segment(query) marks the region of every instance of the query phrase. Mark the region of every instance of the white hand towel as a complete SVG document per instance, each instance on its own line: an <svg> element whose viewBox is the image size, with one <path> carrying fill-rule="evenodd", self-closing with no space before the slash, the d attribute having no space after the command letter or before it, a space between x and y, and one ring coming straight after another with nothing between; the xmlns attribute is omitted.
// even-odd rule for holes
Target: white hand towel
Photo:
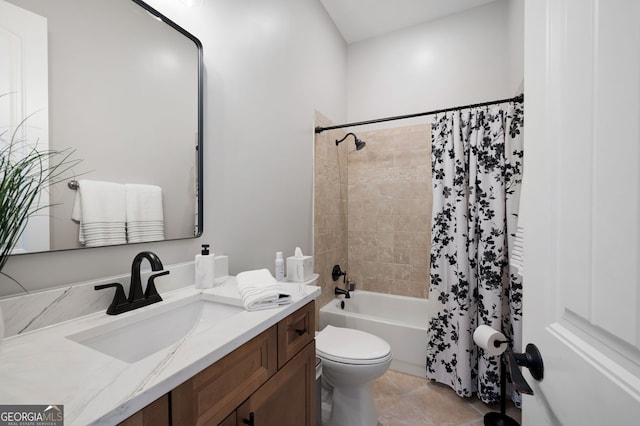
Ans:
<svg viewBox="0 0 640 426"><path fill-rule="evenodd" d="M242 272L237 275L237 286L241 296L245 309L250 311L277 307L281 305L291 303L291 294L283 289L267 269L254 270Z"/></svg>
<svg viewBox="0 0 640 426"><path fill-rule="evenodd" d="M135 242L156 241L164 239L164 222L163 205L162 188L155 185L125 184L126 192L126 208L127 238L129 242Z"/></svg>
<svg viewBox="0 0 640 426"><path fill-rule="evenodd" d="M126 230L125 226L126 214L126 202L125 189L123 185L111 182L80 180L75 199L71 218L80 223L79 232L79 241L86 246L91 247L126 243Z"/></svg>

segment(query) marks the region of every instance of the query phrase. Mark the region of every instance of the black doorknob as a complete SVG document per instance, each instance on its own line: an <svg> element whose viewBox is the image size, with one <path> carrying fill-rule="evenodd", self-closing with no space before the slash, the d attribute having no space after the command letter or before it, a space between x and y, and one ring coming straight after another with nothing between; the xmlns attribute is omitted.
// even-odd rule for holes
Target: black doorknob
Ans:
<svg viewBox="0 0 640 426"><path fill-rule="evenodd" d="M544 376L544 369L543 360L541 354L535 344L529 343L526 347L525 353L521 354L516 354L515 359L517 364L524 367L528 368L532 377L540 382Z"/></svg>

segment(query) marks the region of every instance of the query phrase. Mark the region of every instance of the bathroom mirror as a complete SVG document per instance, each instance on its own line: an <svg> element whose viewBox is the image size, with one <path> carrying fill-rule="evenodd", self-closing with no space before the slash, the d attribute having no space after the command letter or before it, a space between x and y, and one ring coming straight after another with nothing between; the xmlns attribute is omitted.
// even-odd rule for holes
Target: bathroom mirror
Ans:
<svg viewBox="0 0 640 426"><path fill-rule="evenodd" d="M84 179L121 183L156 185L162 189L165 240L198 237L202 232L202 98L203 82L202 47L197 39L142 1L130 0L0 0L0 93L11 92L9 105L0 106L0 120L12 115L15 119L29 115L26 138L36 137L54 150L75 149L74 157L83 160L72 170L77 181ZM63 182L52 187L47 195L51 205L46 216L33 218L17 253L23 253L84 248L79 242L79 225L71 217L76 191Z"/></svg>

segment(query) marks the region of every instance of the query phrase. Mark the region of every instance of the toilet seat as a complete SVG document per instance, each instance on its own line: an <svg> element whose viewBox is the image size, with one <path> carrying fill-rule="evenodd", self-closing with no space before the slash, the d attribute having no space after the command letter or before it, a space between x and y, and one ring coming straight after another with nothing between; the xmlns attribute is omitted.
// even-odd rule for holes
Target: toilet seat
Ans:
<svg viewBox="0 0 640 426"><path fill-rule="evenodd" d="M332 361L345 364L364 365L378 364L386 362L391 358L391 347L386 341L372 334L359 330L332 326L328 324L316 337L316 354L320 357Z"/></svg>

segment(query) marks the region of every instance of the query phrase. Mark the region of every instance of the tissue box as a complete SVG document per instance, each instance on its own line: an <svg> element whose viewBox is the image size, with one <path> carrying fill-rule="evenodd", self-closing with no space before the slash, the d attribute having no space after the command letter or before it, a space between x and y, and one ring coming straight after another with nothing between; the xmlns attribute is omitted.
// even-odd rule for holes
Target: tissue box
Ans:
<svg viewBox="0 0 640 426"><path fill-rule="evenodd" d="M287 257L286 262L287 280L291 282L302 282L306 281L312 277L313 273L313 256L304 256L300 257L293 256Z"/></svg>

